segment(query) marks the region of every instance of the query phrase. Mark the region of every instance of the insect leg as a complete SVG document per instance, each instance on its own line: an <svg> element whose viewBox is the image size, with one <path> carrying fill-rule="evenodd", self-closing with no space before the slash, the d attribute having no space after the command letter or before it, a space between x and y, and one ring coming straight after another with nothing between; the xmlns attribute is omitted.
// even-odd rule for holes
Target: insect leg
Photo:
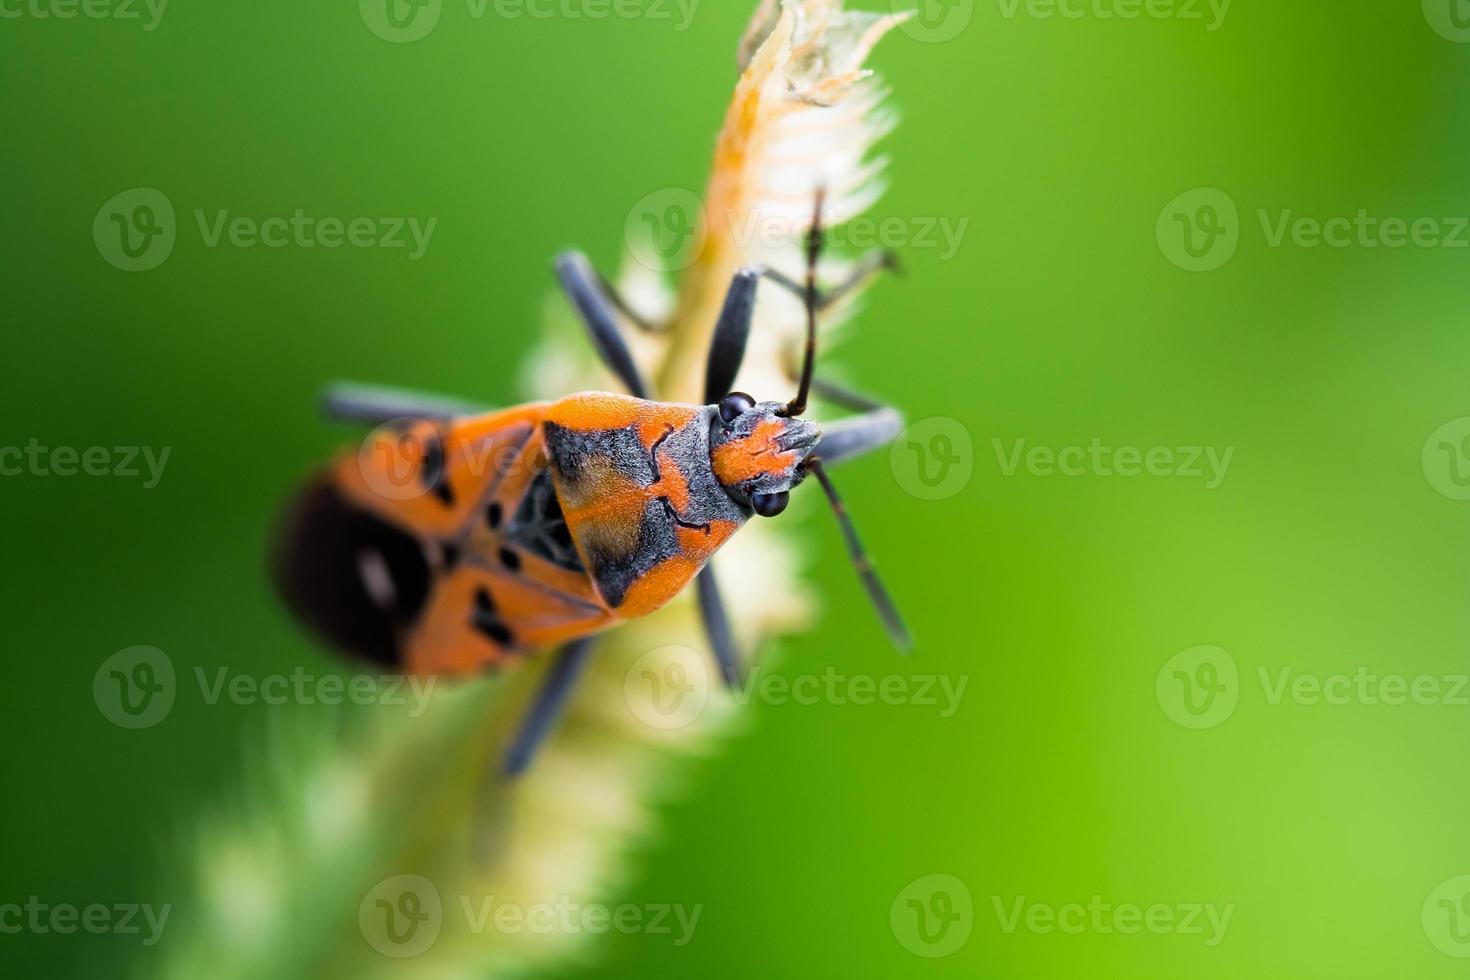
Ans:
<svg viewBox="0 0 1470 980"><path fill-rule="evenodd" d="M339 421L379 425L398 418L414 418L430 420L443 420L492 411L490 407L448 397L400 389L343 382L328 385L322 397L323 410L327 417Z"/></svg>
<svg viewBox="0 0 1470 980"><path fill-rule="evenodd" d="M913 649L913 639L885 586L878 577L849 517L844 504L826 472L823 460L813 456L805 462L806 469L818 479L837 519L854 567L890 637L901 652L908 653Z"/></svg>
<svg viewBox="0 0 1470 980"><path fill-rule="evenodd" d="M614 314L616 306L605 293L599 277L585 256L575 251L559 255L555 262L555 272L564 290L576 308L604 363L623 383L635 397L649 398L649 390L619 332Z"/></svg>
<svg viewBox="0 0 1470 980"><path fill-rule="evenodd" d="M707 404L716 402L731 390L742 362L753 318L756 288L761 278L766 278L800 298L807 307L809 361L813 359L817 313L839 301L883 269L898 270L896 254L885 250L873 252L858 261L848 278L825 292L816 285L816 267L825 244L821 220L823 195L819 191L807 249L806 282L800 282L776 270L761 266L751 266L740 269L734 276L715 328L708 357L704 400ZM805 394L809 389L809 371L804 371L801 391L788 407L795 415L805 408Z"/></svg>
<svg viewBox="0 0 1470 980"><path fill-rule="evenodd" d="M823 425L823 433L816 451L827 465L832 466L891 443L903 431L904 421L902 414L896 409L838 385L818 379L813 383L813 390L819 397L861 414Z"/></svg>
<svg viewBox="0 0 1470 980"><path fill-rule="evenodd" d="M712 404L729 394L745 355L745 344L750 338L750 324L756 314L756 288L763 277L806 298L806 287L764 266L747 266L735 273L718 319L714 325L714 337L710 342L710 358L704 373L704 402ZM829 400L865 411L880 407L878 403L858 395L849 395L858 401L857 407L847 403L837 386L816 381L815 391ZM864 273L849 283L835 289L825 297L840 297L870 273ZM823 302L832 303L818 296L816 309L822 309Z"/></svg>
<svg viewBox="0 0 1470 980"><path fill-rule="evenodd" d="M742 363L753 318L757 286L760 279L766 272L763 267L751 266L737 271L728 290L714 331L708 356L704 400L708 404L713 404L729 393Z"/></svg>
<svg viewBox="0 0 1470 980"><path fill-rule="evenodd" d="M716 577L712 565L706 565L696 579L697 595L708 638L722 676L727 686L734 687L739 684L738 657L728 617L720 594Z"/></svg>
<svg viewBox="0 0 1470 980"><path fill-rule="evenodd" d="M595 637L584 637L566 644L554 654L555 659L544 678L531 707L505 757L503 771L508 776L517 776L524 772L538 748L544 741L565 704L595 642Z"/></svg>
<svg viewBox="0 0 1470 980"><path fill-rule="evenodd" d="M657 334L666 332L670 326L666 323L657 323L636 309L601 272L592 267L594 276L603 293L619 313L633 325L644 332Z"/></svg>

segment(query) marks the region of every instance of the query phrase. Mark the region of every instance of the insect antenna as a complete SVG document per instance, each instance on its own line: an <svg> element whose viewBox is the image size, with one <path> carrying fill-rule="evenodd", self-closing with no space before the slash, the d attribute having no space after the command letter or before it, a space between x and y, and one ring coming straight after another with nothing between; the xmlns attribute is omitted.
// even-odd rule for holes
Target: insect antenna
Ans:
<svg viewBox="0 0 1470 980"><path fill-rule="evenodd" d="M902 653L911 653L914 643L913 638L889 593L875 572L842 500L820 460L812 456L805 461L805 469L814 475L821 485L839 523L853 564L892 640Z"/></svg>
<svg viewBox="0 0 1470 980"><path fill-rule="evenodd" d="M807 406L814 375L817 335L817 313L819 305L819 295L817 283L817 266L824 244L824 233L822 218L825 188L818 188L816 195L813 220L806 242L806 274L804 286L804 296L807 324L802 374L796 397L786 405L780 414L789 417L803 414Z"/></svg>

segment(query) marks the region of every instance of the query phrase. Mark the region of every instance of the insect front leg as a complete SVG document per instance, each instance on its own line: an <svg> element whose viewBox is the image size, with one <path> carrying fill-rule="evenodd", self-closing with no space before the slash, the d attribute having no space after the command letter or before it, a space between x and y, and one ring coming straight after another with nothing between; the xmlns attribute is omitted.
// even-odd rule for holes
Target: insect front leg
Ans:
<svg viewBox="0 0 1470 980"><path fill-rule="evenodd" d="M578 252L568 252L567 257L574 257L583 265L608 301L627 321L644 332L657 334L667 332L670 324L657 322L637 309L625 298L611 281L593 266L586 256Z"/></svg>
<svg viewBox="0 0 1470 980"><path fill-rule="evenodd" d="M733 277L714 331L708 356L704 401L713 404L731 391L742 363L754 315L757 288L761 279L766 279L806 301L806 286L773 269L756 265L740 269ZM885 250L869 254L859 261L847 279L828 290L817 290L813 310L820 311L833 305L884 269L898 271L896 255Z"/></svg>
<svg viewBox="0 0 1470 980"><path fill-rule="evenodd" d="M619 378L631 394L639 398L650 398L650 390L638 369L619 331L615 314L619 307L609 296L600 277L585 256L577 252L566 252L555 260L556 276L582 319L604 364Z"/></svg>

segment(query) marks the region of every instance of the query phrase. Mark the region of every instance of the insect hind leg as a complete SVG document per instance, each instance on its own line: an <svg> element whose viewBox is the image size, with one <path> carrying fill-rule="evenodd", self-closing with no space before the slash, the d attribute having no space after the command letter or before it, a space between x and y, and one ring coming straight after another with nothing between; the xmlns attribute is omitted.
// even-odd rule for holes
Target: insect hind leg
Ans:
<svg viewBox="0 0 1470 980"><path fill-rule="evenodd" d="M396 419L407 418L441 421L493 411L492 407L448 397L401 389L337 381L323 392L322 405L325 416L336 421L380 425Z"/></svg>
<svg viewBox="0 0 1470 980"><path fill-rule="evenodd" d="M568 643L554 654L554 660L542 682L530 709L504 758L503 771L507 777L516 777L526 770L539 747L543 744L563 710L574 686L584 667L595 642L595 637L583 637Z"/></svg>
<svg viewBox="0 0 1470 980"><path fill-rule="evenodd" d="M729 620L712 566L707 564L696 579L697 596L708 639L725 685L733 688L739 684L738 657Z"/></svg>

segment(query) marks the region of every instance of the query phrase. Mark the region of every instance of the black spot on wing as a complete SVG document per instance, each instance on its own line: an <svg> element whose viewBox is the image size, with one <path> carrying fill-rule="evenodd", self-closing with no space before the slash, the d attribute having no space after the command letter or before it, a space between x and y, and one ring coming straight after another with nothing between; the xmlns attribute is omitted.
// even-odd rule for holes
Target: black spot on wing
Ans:
<svg viewBox="0 0 1470 980"><path fill-rule="evenodd" d="M475 593L475 608L471 615L471 626L501 647L511 647L514 643L514 635L500 618L489 590L481 586Z"/></svg>
<svg viewBox="0 0 1470 980"><path fill-rule="evenodd" d="M299 620L342 651L391 669L402 666L398 638L418 617L429 594L431 575L420 539L352 505L327 480L318 480L302 492L285 516L272 562L273 582L289 609Z"/></svg>

